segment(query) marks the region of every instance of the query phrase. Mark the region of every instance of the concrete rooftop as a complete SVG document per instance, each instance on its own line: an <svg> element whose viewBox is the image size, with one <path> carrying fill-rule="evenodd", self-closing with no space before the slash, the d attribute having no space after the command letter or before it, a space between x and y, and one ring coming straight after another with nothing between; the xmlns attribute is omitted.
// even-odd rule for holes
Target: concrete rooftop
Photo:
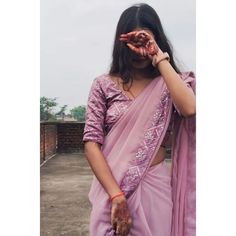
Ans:
<svg viewBox="0 0 236 236"><path fill-rule="evenodd" d="M89 216L91 208L88 198L88 194L93 176L86 159L83 154L57 154L45 163L41 168L41 186L40 191L41 213L40 218L41 232L40 236L58 236L62 235L71 236L89 236L89 232L88 228L89 222Z"/></svg>

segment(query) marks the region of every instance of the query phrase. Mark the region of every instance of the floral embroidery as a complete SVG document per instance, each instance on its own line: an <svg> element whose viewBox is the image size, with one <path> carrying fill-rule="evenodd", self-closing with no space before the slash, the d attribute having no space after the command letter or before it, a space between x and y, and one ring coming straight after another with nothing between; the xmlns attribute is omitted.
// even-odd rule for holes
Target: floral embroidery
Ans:
<svg viewBox="0 0 236 236"><path fill-rule="evenodd" d="M153 137L153 131L152 130L148 130L145 135L145 139L147 142L153 140L154 135Z"/></svg>
<svg viewBox="0 0 236 236"><path fill-rule="evenodd" d="M144 159L145 161L146 156L143 150L140 148L138 152L136 153L136 157L137 161L142 162Z"/></svg>
<svg viewBox="0 0 236 236"><path fill-rule="evenodd" d="M163 93L160 102L157 106L155 113L153 115L152 121L150 122L150 126L147 130L144 135L144 142L141 143L133 159L130 163L130 166L125 174L125 175L121 182L121 189L126 193L126 197L128 197L134 192L150 162L150 160L157 144L164 130L165 124L168 114L168 109L170 102L170 96L169 92L166 87Z"/></svg>
<svg viewBox="0 0 236 236"><path fill-rule="evenodd" d="M84 131L83 140L84 141L92 140L103 144L105 135L108 133L117 120L128 108L132 101L127 99L124 95L121 90L114 86L114 82L105 75L103 75L94 79L92 86L89 94L87 107L86 112L86 119Z"/></svg>

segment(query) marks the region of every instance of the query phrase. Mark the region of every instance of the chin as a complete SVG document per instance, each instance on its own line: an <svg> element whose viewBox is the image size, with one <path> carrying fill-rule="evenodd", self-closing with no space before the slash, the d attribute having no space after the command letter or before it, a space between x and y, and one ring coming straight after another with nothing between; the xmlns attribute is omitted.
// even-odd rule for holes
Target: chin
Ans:
<svg viewBox="0 0 236 236"><path fill-rule="evenodd" d="M132 64L131 62L133 68L136 69L144 69L150 66L151 62L149 59L145 59L147 60L133 61L132 60Z"/></svg>

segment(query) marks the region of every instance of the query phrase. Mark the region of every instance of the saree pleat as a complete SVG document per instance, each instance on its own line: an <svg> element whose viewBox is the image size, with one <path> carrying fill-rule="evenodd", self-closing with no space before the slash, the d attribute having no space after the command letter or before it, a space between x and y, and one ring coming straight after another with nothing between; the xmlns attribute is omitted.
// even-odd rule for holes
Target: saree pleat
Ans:
<svg viewBox="0 0 236 236"><path fill-rule="evenodd" d="M129 206L130 212L132 216L132 227L130 232L128 236L152 236L156 235L165 236L170 236L171 234L172 203L171 196L171 176L169 167L166 166L165 160L159 164L152 167L147 171L145 178L138 186L136 191L131 196L127 201ZM110 211L109 207L98 209L93 209L91 214L90 231L90 235L98 235L111 236L115 235L110 225ZM93 220L98 219L100 220Z"/></svg>
<svg viewBox="0 0 236 236"><path fill-rule="evenodd" d="M154 158L161 144L168 126L172 112L173 104L166 86L162 77L157 78L159 79L154 79L145 89L133 102L125 113L119 118L105 138L102 150L105 157L114 177L126 196L133 223L129 236L193 236L195 218L192 214L195 208L190 206L195 197L194 186L194 182L195 174L191 172L195 162L193 149L194 147L194 141L191 137L194 132L193 120L176 118L174 122L176 131L178 129L172 155L173 165L173 173L172 178L170 171L167 167L165 161L155 166L150 167L150 163ZM92 211L90 217L90 236L116 236L111 224L111 205L109 197L95 176L89 194L89 199L92 204ZM192 79L187 76L184 79L191 84Z"/></svg>
<svg viewBox="0 0 236 236"><path fill-rule="evenodd" d="M138 187L140 196L140 199L131 199L134 201L139 201L138 207L132 215L133 217L133 226L134 226L131 230L130 235L148 235L146 236L159 235L170 236L171 230L172 206L171 194L171 190L170 179L171 181L170 171L165 162L164 161L159 164L150 168L147 173L145 177ZM137 229L138 227L138 231L134 233L132 229ZM132 201L128 203L132 206ZM144 218L146 223L148 224L144 224Z"/></svg>

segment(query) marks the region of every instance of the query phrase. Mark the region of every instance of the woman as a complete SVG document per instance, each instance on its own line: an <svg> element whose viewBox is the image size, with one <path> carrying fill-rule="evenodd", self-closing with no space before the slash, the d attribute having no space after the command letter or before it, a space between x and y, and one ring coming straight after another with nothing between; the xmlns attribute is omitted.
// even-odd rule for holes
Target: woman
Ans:
<svg viewBox="0 0 236 236"><path fill-rule="evenodd" d="M89 96L86 115L86 121L83 140L85 144L85 154L95 175L89 195L92 206L92 210L90 218L90 236L112 235L149 236L191 236L195 234L195 103L195 78L192 72L181 73L175 64L171 48L165 35L159 18L155 10L146 4L139 4L126 9L120 17L117 27L113 52L113 59L109 73L98 77L93 82ZM172 138L172 174L164 161L166 146Z"/></svg>

